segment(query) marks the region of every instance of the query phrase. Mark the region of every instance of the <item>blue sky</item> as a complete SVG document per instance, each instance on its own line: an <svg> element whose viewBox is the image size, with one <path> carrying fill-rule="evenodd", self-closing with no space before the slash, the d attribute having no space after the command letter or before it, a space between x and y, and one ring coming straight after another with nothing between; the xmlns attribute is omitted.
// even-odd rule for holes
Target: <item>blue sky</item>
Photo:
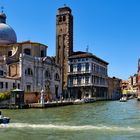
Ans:
<svg viewBox="0 0 140 140"><path fill-rule="evenodd" d="M109 62L108 71L108 76L115 76L123 79L127 79L131 75L137 72L137 62L140 55L140 1L138 0L0 0L0 5L5 7L4 11L7 15L7 23L13 27L16 32L19 43L21 41L30 40L48 45L48 55L53 56L55 55L55 49L56 19L57 9L61 7L65 4L72 9L72 13L74 17L74 50L77 51L77 50L86 51L87 44L89 47L89 51L101 58Z"/></svg>

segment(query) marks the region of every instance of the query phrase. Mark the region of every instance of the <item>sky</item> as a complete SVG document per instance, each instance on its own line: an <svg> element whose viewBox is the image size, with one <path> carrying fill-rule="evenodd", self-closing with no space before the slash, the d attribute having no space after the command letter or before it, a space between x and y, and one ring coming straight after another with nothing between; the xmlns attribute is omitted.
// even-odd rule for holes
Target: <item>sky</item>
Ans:
<svg viewBox="0 0 140 140"><path fill-rule="evenodd" d="M86 51L87 45L90 52L102 59L109 62L108 69L108 74L110 77L114 76L126 80L131 75L137 73L137 67L138 59L140 55L140 0L0 0L0 8L2 5L7 16L7 22L15 31L17 35L18 42L29 40L36 42L42 43L48 46L48 50L47 54L50 56L55 56L56 40L56 19L57 9L64 6L65 4L72 9L72 13L74 17L74 51Z"/></svg>

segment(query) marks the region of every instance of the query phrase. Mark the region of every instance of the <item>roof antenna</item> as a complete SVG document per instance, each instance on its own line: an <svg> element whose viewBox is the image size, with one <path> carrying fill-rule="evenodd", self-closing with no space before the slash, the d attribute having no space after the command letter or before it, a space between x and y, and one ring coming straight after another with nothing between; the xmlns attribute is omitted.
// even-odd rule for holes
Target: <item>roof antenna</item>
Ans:
<svg viewBox="0 0 140 140"><path fill-rule="evenodd" d="M86 50L87 54L89 50L89 46L87 45Z"/></svg>
<svg viewBox="0 0 140 140"><path fill-rule="evenodd" d="M1 6L1 12L3 13L4 8L5 7Z"/></svg>

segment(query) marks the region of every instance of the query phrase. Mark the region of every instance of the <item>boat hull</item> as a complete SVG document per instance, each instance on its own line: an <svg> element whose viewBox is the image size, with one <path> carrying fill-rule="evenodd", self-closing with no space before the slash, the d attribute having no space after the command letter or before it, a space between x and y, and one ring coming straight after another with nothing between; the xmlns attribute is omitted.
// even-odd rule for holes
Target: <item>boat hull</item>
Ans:
<svg viewBox="0 0 140 140"><path fill-rule="evenodd" d="M127 102L127 97L122 97L120 100L120 102Z"/></svg>
<svg viewBox="0 0 140 140"><path fill-rule="evenodd" d="M10 122L10 118L6 117L2 117L4 118L0 118L0 124L8 124Z"/></svg>

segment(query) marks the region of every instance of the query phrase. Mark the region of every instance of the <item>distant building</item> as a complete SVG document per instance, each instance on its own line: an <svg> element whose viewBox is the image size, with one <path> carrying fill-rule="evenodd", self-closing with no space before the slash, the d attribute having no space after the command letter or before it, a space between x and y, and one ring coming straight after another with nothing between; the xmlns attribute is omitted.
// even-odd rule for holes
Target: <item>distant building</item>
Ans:
<svg viewBox="0 0 140 140"><path fill-rule="evenodd" d="M138 100L140 100L140 58L138 61L138 93L137 91L138 95Z"/></svg>
<svg viewBox="0 0 140 140"><path fill-rule="evenodd" d="M129 85L133 85L133 77L131 75L128 79L128 83Z"/></svg>
<svg viewBox="0 0 140 140"><path fill-rule="evenodd" d="M21 42L17 42L17 39L15 31L8 25L6 23L6 16L3 12L1 13L0 14L0 91L4 91L11 90L15 88L18 88L25 91L26 92L40 92L42 89L47 92L46 89L49 85L49 89L51 93L51 95L53 99L57 98L61 94L62 90L61 85L61 79L60 66L55 63L55 59L47 56L47 50L48 46L45 45L40 43L29 41Z"/></svg>
<svg viewBox="0 0 140 140"><path fill-rule="evenodd" d="M120 97L122 96L122 89L121 91L122 84L122 80L118 78L114 77L111 78L110 76L108 79L108 87L109 85L108 90L108 99L112 100L116 100L121 98Z"/></svg>
<svg viewBox="0 0 140 140"><path fill-rule="evenodd" d="M129 86L129 84L128 80L122 80L122 87L121 85L122 89L123 90L128 90Z"/></svg>
<svg viewBox="0 0 140 140"><path fill-rule="evenodd" d="M129 77L128 80L128 89L132 91L130 92L137 93L138 89L138 74L134 74L134 75Z"/></svg>

